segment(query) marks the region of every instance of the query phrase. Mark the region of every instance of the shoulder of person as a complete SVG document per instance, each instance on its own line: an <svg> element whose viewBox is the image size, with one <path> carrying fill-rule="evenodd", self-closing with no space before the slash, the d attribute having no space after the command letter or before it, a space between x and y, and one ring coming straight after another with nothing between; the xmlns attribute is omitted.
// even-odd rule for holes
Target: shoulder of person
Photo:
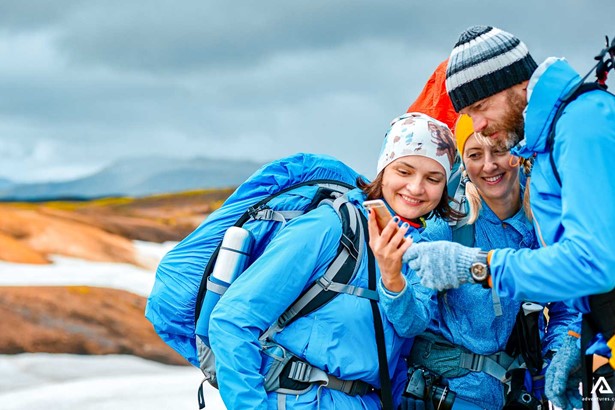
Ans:
<svg viewBox="0 0 615 410"><path fill-rule="evenodd" d="M426 226L421 235L421 241L452 240L452 229L446 221L440 218L436 217L432 217L426 221Z"/></svg>

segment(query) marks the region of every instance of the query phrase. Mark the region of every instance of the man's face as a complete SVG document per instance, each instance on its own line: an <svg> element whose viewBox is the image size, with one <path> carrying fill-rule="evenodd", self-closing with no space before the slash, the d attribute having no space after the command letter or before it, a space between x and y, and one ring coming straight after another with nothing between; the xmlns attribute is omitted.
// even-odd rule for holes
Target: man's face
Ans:
<svg viewBox="0 0 615 410"><path fill-rule="evenodd" d="M480 133L484 136L498 139L504 146L507 150L511 148L524 138L524 123L523 112L527 104L524 83L523 83L507 89L477 102L461 110L461 113L467 114L472 118L475 131Z"/></svg>

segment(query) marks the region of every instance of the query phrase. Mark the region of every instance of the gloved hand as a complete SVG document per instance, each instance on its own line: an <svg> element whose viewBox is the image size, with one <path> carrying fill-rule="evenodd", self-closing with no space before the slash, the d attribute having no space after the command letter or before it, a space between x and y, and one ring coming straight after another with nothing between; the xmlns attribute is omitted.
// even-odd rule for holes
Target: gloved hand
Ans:
<svg viewBox="0 0 615 410"><path fill-rule="evenodd" d="M545 373L545 393L548 399L556 406L564 410L571 410L574 408L582 408L582 404L581 396L579 392L579 385L581 381L581 353L578 344L578 338L567 334L559 349L555 354Z"/></svg>
<svg viewBox="0 0 615 410"><path fill-rule="evenodd" d="M402 399L401 404L399 408L401 410L425 410L426 408L426 404L425 400L412 398L413 397L402 396Z"/></svg>
<svg viewBox="0 0 615 410"><path fill-rule="evenodd" d="M454 242L446 241L434 241L414 244L404 253L402 261L409 264L410 268L414 270L421 279L422 285L439 291L458 287L462 284L467 282L474 283L470 273L470 267L475 260L481 248L469 248Z"/></svg>

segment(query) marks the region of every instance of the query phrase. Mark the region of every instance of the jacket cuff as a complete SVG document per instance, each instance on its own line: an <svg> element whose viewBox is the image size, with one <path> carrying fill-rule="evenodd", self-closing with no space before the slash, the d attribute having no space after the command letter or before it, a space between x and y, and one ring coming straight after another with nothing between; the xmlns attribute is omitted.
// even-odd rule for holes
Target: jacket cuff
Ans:
<svg viewBox="0 0 615 410"><path fill-rule="evenodd" d="M381 290L381 294L391 299L395 299L399 297L405 293L407 289L407 282L406 278L402 274L402 277L404 281L404 285L403 289L399 292L394 292L387 289L384 285L382 281L382 278L379 279L378 286L379 286Z"/></svg>

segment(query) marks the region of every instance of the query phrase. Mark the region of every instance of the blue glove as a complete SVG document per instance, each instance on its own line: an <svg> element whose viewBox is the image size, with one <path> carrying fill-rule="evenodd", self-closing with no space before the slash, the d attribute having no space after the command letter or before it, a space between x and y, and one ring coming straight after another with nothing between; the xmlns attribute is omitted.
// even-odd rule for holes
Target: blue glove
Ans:
<svg viewBox="0 0 615 410"><path fill-rule="evenodd" d="M579 385L581 381L581 353L578 344L578 338L570 335L566 335L559 350L555 354L545 373L545 393L548 399L556 406L564 410L571 410L574 408L582 408L583 405L579 391Z"/></svg>
<svg viewBox="0 0 615 410"><path fill-rule="evenodd" d="M441 291L446 289L457 288L462 284L467 282L474 283L470 273L470 267L480 251L480 248L469 248L454 242L446 241L436 241L414 244L403 254L402 261L408 263L410 268L414 270L421 279L421 284L426 287Z"/></svg>

